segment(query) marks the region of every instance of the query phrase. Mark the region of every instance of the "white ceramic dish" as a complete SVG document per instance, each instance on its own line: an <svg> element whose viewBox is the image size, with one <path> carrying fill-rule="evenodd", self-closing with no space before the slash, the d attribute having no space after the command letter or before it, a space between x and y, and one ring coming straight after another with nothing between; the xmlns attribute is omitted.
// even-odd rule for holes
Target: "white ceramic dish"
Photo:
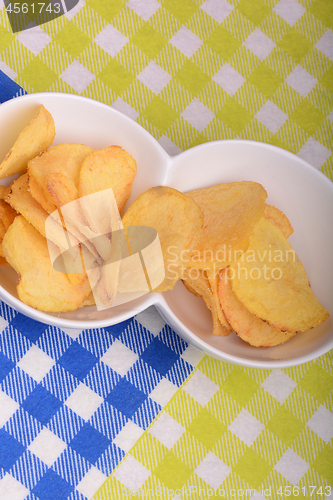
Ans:
<svg viewBox="0 0 333 500"><path fill-rule="evenodd" d="M118 144L130 152L137 161L138 173L133 185L130 203L142 192L152 186L168 185L182 191L186 191L225 182L248 180L260 182L268 192L268 202L278 207L287 214L294 228L290 241L304 265L315 293L326 308L333 314L333 183L319 171L296 156L278 148L253 141L229 140L203 144L171 158L150 134L132 120L108 106L83 97L54 93L25 95L0 105L0 161L5 156L19 133L32 117L41 103L52 113L56 126L55 144L63 142L78 142L87 144L96 149L112 144ZM39 321L65 328L97 328L119 323L154 304L170 326L188 342L219 359L245 366L261 368L285 367L307 362L325 353L333 347L333 332L332 319L306 333L298 334L284 345L272 348L253 348L242 341L234 333L225 338L213 337L211 317L202 300L190 294L180 281L173 290L162 294L152 293L123 305L101 311L93 307L84 308L72 313L55 315L43 313L29 307L18 300L15 287L17 276L10 268L3 265L0 269L0 298L18 311Z"/></svg>

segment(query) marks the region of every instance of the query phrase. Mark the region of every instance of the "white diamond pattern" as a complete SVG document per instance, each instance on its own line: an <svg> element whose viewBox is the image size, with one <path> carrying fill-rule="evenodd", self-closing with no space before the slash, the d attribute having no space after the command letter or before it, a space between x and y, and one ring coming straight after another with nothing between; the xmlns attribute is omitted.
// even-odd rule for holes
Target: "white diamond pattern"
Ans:
<svg viewBox="0 0 333 500"><path fill-rule="evenodd" d="M75 60L71 65L67 67L65 71L59 76L78 93L82 93L95 78L95 75L92 73L85 67L82 64Z"/></svg>
<svg viewBox="0 0 333 500"><path fill-rule="evenodd" d="M209 15L216 21L219 23L223 22L234 9L234 6L225 0L207 0L199 7Z"/></svg>
<svg viewBox="0 0 333 500"><path fill-rule="evenodd" d="M281 110L280 108L270 101L267 101L258 112L255 116L259 122L268 128L271 132L276 133L279 129L285 122L288 118L288 115Z"/></svg>
<svg viewBox="0 0 333 500"><path fill-rule="evenodd" d="M288 450L283 454L281 458L274 467L276 471L283 475L291 484L296 485L302 478L309 468L309 464L296 453L288 447Z"/></svg>
<svg viewBox="0 0 333 500"><path fill-rule="evenodd" d="M297 154L299 156L309 163L319 169L326 161L331 156L332 152L311 136L310 138L303 146Z"/></svg>
<svg viewBox="0 0 333 500"><path fill-rule="evenodd" d="M185 56L190 57L198 50L203 43L203 41L190 30L187 27L183 26L175 34L170 40L170 43L183 53Z"/></svg>
<svg viewBox="0 0 333 500"><path fill-rule="evenodd" d="M107 52L110 56L115 57L126 44L128 43L129 39L119 31L112 25L109 24L95 37L94 42Z"/></svg>
<svg viewBox="0 0 333 500"><path fill-rule="evenodd" d="M261 31L259 29L255 29L245 41L243 45L253 53L262 61L266 58L275 47L276 46L275 42L266 35Z"/></svg>
<svg viewBox="0 0 333 500"><path fill-rule="evenodd" d="M39 26L35 26L28 29L22 30L16 38L28 49L36 56L51 42L51 37L46 33Z"/></svg>
<svg viewBox="0 0 333 500"><path fill-rule="evenodd" d="M137 13L140 17L146 21L148 21L157 11L160 7L160 3L156 0L129 0L128 4L127 2L127 7L131 8L133 11Z"/></svg>
<svg viewBox="0 0 333 500"><path fill-rule="evenodd" d="M292 26L299 20L306 10L300 3L295 0L281 0L274 6L273 10L289 24Z"/></svg>
<svg viewBox="0 0 333 500"><path fill-rule="evenodd" d="M232 67L229 63L225 63L215 75L213 76L213 80L232 96L236 93L239 88L243 85L246 80L243 76Z"/></svg>
<svg viewBox="0 0 333 500"><path fill-rule="evenodd" d="M158 65L155 62L151 61L141 72L137 77L138 80L145 85L156 94L159 94L164 87L169 83L172 78L169 74Z"/></svg>
<svg viewBox="0 0 333 500"><path fill-rule="evenodd" d="M319 39L315 46L321 52L332 61L333 61L333 33L331 30L327 30L323 36Z"/></svg>
<svg viewBox="0 0 333 500"><path fill-rule="evenodd" d="M185 109L181 115L187 121L195 128L201 133L213 119L216 115L210 110L202 103L198 99L194 99Z"/></svg>
<svg viewBox="0 0 333 500"><path fill-rule="evenodd" d="M313 88L317 83L317 79L309 73L302 67L299 64L288 76L286 79L286 83L299 93L302 97L306 97Z"/></svg>

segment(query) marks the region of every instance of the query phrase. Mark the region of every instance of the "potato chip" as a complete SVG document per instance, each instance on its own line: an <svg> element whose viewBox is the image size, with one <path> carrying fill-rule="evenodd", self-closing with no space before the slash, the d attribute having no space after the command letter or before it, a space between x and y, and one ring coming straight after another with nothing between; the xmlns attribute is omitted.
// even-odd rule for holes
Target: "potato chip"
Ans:
<svg viewBox="0 0 333 500"><path fill-rule="evenodd" d="M7 231L3 240L3 251L6 259L19 275L19 281L17 287L18 296L25 304L42 311L57 313L71 311L77 309L90 294L91 288L87 277L75 286L70 283L67 274L59 272L53 269L49 255L47 241L23 216L18 215Z"/></svg>
<svg viewBox="0 0 333 500"><path fill-rule="evenodd" d="M16 211L12 209L12 207L2 199L0 199L0 256L2 260L2 265L6 264L6 260L2 248L2 241L5 235L7 230L14 220L17 215L18 215ZM3 196L6 191L7 190L3 191Z"/></svg>
<svg viewBox="0 0 333 500"><path fill-rule="evenodd" d="M303 332L323 322L329 315L328 311L323 307L312 291L307 276L299 259L280 230L267 219L263 217L254 229L250 237L250 243L247 251L240 260L230 266L231 282L232 288L236 296L250 312L273 327L283 331L294 332Z"/></svg>
<svg viewBox="0 0 333 500"><path fill-rule="evenodd" d="M24 130L20 134L10 151L7 154L0 166L0 179L25 171L30 160L49 148L54 140L55 134L55 128L54 121L50 113L45 109L43 105L40 105L37 113Z"/></svg>
<svg viewBox="0 0 333 500"><path fill-rule="evenodd" d="M2 220L0 218L0 240L1 242L5 234L7 229L6 228Z"/></svg>
<svg viewBox="0 0 333 500"><path fill-rule="evenodd" d="M192 253L189 267L195 267L203 269L209 268L217 270L222 268L238 259L242 252L246 250L248 243L247 238L264 213L267 194L264 188L256 182L245 181L222 184L186 193L197 203L204 213L204 222L203 233L199 243Z"/></svg>
<svg viewBox="0 0 333 500"><path fill-rule="evenodd" d="M112 188L120 214L121 214L130 195L133 181L136 174L136 163L132 156L119 146L114 145L94 152L87 157L83 163L80 171L79 186L79 196L81 197L110 188Z"/></svg>
<svg viewBox="0 0 333 500"><path fill-rule="evenodd" d="M33 198L28 190L28 174L22 174L19 178L12 183L7 190L5 196L5 201L14 209L21 214L45 237L45 221L49 214L41 207L37 201Z"/></svg>
<svg viewBox="0 0 333 500"><path fill-rule="evenodd" d="M0 199L4 199L4 194L6 193L7 187L8 186L0 185Z"/></svg>
<svg viewBox="0 0 333 500"><path fill-rule="evenodd" d="M267 219L273 224L280 229L280 230L286 239L293 233L293 229L287 216L280 210L274 206L266 204L265 210L264 211L263 216Z"/></svg>
<svg viewBox="0 0 333 500"><path fill-rule="evenodd" d="M79 175L82 164L86 157L93 152L93 149L85 145L73 143L64 143L52 147L39 156L28 162L28 174L37 182L48 202L58 208L78 198L78 193Z"/></svg>
<svg viewBox="0 0 333 500"><path fill-rule="evenodd" d="M180 192L172 188L162 186L152 188L140 195L133 203L126 212L122 220L124 227L129 226L146 226L154 228L158 234L162 249L164 261L165 277L163 281L154 291L164 291L172 288L181 275L187 263L184 259L184 254L188 254L197 244L201 235L203 220L203 215L199 207L192 199Z"/></svg>
<svg viewBox="0 0 333 500"><path fill-rule="evenodd" d="M183 276L183 283L188 290L195 295L203 298L212 315L213 325L213 336L226 336L231 333L231 329L223 313L220 313L221 309L219 299L216 303L216 298L212 292L208 279L206 276L204 271L193 268L191 269L185 269ZM222 316L222 323L220 320L220 316Z"/></svg>
<svg viewBox="0 0 333 500"><path fill-rule="evenodd" d="M296 333L292 332L284 332L273 327L249 312L246 308L237 298L231 287L231 281L228 276L228 267L220 271L219 288L219 294L221 306L228 321L236 334L246 342L256 347L270 347L282 344L291 338Z"/></svg>
<svg viewBox="0 0 333 500"><path fill-rule="evenodd" d="M80 304L80 308L88 306L92 306L96 305L96 304L93 292L91 292L87 298Z"/></svg>
<svg viewBox="0 0 333 500"><path fill-rule="evenodd" d="M29 174L28 172L28 189L31 194L33 197L39 204L44 210L50 214L56 210L57 208L54 204L49 202L44 193L42 189L39 185L37 181L31 173Z"/></svg>
<svg viewBox="0 0 333 500"><path fill-rule="evenodd" d="M2 247L2 242L5 235L6 231L5 227L2 221L0 219L0 257L3 258L4 258L4 255Z"/></svg>
<svg viewBox="0 0 333 500"><path fill-rule="evenodd" d="M3 222L0 219L0 258L6 259L4 257L4 256L2 248L2 242L4 235L5 237L6 229Z"/></svg>
<svg viewBox="0 0 333 500"><path fill-rule="evenodd" d="M108 234L100 234L89 227L84 219L81 207L81 200L77 199L63 206L58 210L61 215L61 221L65 228L89 249L90 252L95 256L96 260L100 261L100 257L104 260L108 258L110 251L110 242ZM104 212L107 220L107 209ZM102 193L101 196L103 198Z"/></svg>
<svg viewBox="0 0 333 500"><path fill-rule="evenodd" d="M2 199L0 199L0 255L2 263L1 265L7 264L6 260L3 253L2 246L2 241L5 234L7 230L12 223L15 218L18 214L9 204ZM5 190L2 190L2 195L4 196L7 189L6 187Z"/></svg>
<svg viewBox="0 0 333 500"><path fill-rule="evenodd" d="M208 283L209 283L213 298L216 305L218 317L220 322L223 326L229 330L231 330L228 322L221 307L219 297L219 274L214 272L210 270L205 271L205 273L207 277Z"/></svg>
<svg viewBox="0 0 333 500"><path fill-rule="evenodd" d="M93 293L95 302L98 306L110 307L115 299L119 289L119 276L121 263L124 256L124 242L126 247L125 254L128 255L128 251L125 233L123 239L118 238L120 232L115 228L112 234L112 239L110 243L111 250L108 257L104 262L100 270L100 279L93 289ZM122 226L120 219L118 229ZM132 282L134 281L132 276Z"/></svg>
<svg viewBox="0 0 333 500"><path fill-rule="evenodd" d="M3 223L6 230L8 229L8 228L12 223L14 219L17 215L17 212L5 201L1 199L0 200L0 219Z"/></svg>
<svg viewBox="0 0 333 500"><path fill-rule="evenodd" d="M75 267L76 258L80 269L84 269L81 263L80 249L86 252L89 250L83 245L79 245L80 241L70 233L65 233L60 221L54 216L51 221L53 223L51 228L50 223L49 214L37 203L28 190L28 178L27 174L22 174L18 179L13 182L7 190L5 197L6 201L29 222L38 230L38 232L59 247L59 251L68 251L69 241L71 245L70 254L63 254L63 258L70 257L64 261L64 266L68 273L68 277L71 284L76 284L86 278L86 272L72 272ZM47 236L45 226L47 218L49 222Z"/></svg>
<svg viewBox="0 0 333 500"><path fill-rule="evenodd" d="M191 282L193 280L191 280L184 276L184 274L183 273L182 280L184 285L188 291L197 297L203 297L202 290L199 292L194 288Z"/></svg>

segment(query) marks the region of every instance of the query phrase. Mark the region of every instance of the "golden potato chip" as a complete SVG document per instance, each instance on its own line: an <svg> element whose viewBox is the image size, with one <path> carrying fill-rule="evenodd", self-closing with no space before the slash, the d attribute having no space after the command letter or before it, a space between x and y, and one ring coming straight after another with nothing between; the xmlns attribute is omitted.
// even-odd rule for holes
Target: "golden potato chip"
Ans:
<svg viewBox="0 0 333 500"><path fill-rule="evenodd" d="M204 223L203 232L199 243L192 253L189 267L195 267L203 269L209 268L218 270L235 261L246 250L248 243L248 237L264 213L267 194L264 188L256 182L244 181L218 185L185 193L197 203L204 213Z"/></svg>
<svg viewBox="0 0 333 500"><path fill-rule="evenodd" d="M84 300L89 296L91 289L88 277L75 286L71 284L66 274L53 269L49 255L47 241L23 216L18 215L7 231L3 240L3 251L6 259L19 275L19 280L17 288L19 299L28 305L42 311L57 313L71 311L77 309Z"/></svg>
<svg viewBox="0 0 333 500"><path fill-rule="evenodd" d="M37 201L33 198L28 190L28 174L23 174L11 184L7 190L5 196L5 201L14 209L22 215L45 237L45 222L49 214L41 207Z"/></svg>
<svg viewBox="0 0 333 500"><path fill-rule="evenodd" d="M32 196L45 211L50 214L56 210L57 208L54 204L49 202L44 193L42 189L33 175L28 173L28 189Z"/></svg>
<svg viewBox="0 0 333 500"><path fill-rule="evenodd" d="M93 288L93 293L95 304L100 307L110 307L117 295L119 287L119 272L123 256L123 244L117 236L119 232L115 227L112 235L112 239L110 243L110 250L108 258L103 263L100 269L100 278ZM128 251L125 233L123 232L124 237L123 238L126 248L126 255L128 255ZM119 218L119 228L120 230L121 222Z"/></svg>
<svg viewBox="0 0 333 500"><path fill-rule="evenodd" d="M84 246L80 247L78 239L71 234L65 233L60 221L58 222L54 216L53 220L52 229L48 224L48 232L47 236L45 225L49 215L31 195L28 189L28 174L22 174L19 178L14 181L9 187L5 196L6 201L30 223L35 227L42 236L46 237L56 245L63 251L68 249L69 240L72 246L70 254L63 254L65 268L68 272L68 278L71 284L74 285L79 283L86 278L86 272L72 272L74 268L76 258L79 264L79 268L85 268L81 264L80 250L85 250ZM68 261L64 258L68 256Z"/></svg>
<svg viewBox="0 0 333 500"><path fill-rule="evenodd" d="M8 228L12 223L14 219L17 215L17 212L5 201L1 199L0 200L0 219L3 223L6 230L8 229Z"/></svg>
<svg viewBox="0 0 333 500"><path fill-rule="evenodd" d="M50 147L55 137L55 128L54 121L50 113L45 109L43 105L40 105L37 113L24 130L20 134L13 146L7 154L0 166L0 179L25 171L29 161Z"/></svg>
<svg viewBox="0 0 333 500"><path fill-rule="evenodd" d="M119 146L109 146L109 147L95 151L86 158L83 163L80 171L79 186L79 196L81 197L110 188L112 188L120 214L121 214L130 195L133 181L136 174L136 163L132 156Z"/></svg>
<svg viewBox="0 0 333 500"><path fill-rule="evenodd" d="M2 248L2 242L4 235L5 237L6 229L3 222L0 219L0 257L3 258L4 258L4 256Z"/></svg>
<svg viewBox="0 0 333 500"><path fill-rule="evenodd" d="M100 255L103 260L107 259L110 252L110 242L108 234L100 234L89 227L84 219L81 207L81 199L77 199L63 206L59 209L60 219L65 228L89 249L90 252L95 256L96 260L100 260ZM104 213L106 219L108 220L108 215L106 207ZM102 192L100 197L104 199L103 192Z"/></svg>
<svg viewBox="0 0 333 500"><path fill-rule="evenodd" d="M0 218L0 240L2 241L3 238L5 234L7 229L6 228L2 220Z"/></svg>
<svg viewBox="0 0 333 500"><path fill-rule="evenodd" d="M26 220L34 226L42 236L46 237L45 224L49 215L31 195L28 189L28 174L23 174L11 184L7 190L5 197L6 202L17 212L24 216ZM67 249L68 243L62 225L55 221L52 227L52 231L49 231L48 238L62 249ZM72 245L78 245L77 239Z"/></svg>
<svg viewBox="0 0 333 500"><path fill-rule="evenodd" d="M18 214L9 204L2 199L0 199L0 261L1 259L0 265L8 265L3 252L2 246L2 242L6 232L12 223L15 218ZM3 193L5 195L7 188Z"/></svg>
<svg viewBox="0 0 333 500"><path fill-rule="evenodd" d="M64 143L52 147L39 156L28 162L28 174L36 180L43 192L48 202L58 208L78 198L78 193L79 175L82 164L86 157L93 152L93 149L85 145L73 143Z"/></svg>
<svg viewBox="0 0 333 500"><path fill-rule="evenodd" d="M293 233L293 229L287 216L280 210L274 206L266 204L265 210L264 211L263 216L267 219L273 224L280 229L280 230L286 239Z"/></svg>
<svg viewBox="0 0 333 500"><path fill-rule="evenodd" d="M124 227L131 226L147 226L153 228L157 231L161 245L164 261L165 277L163 281L154 291L164 291L172 288L176 282L181 276L184 268L188 264L184 260L183 255L191 251L198 243L201 233L203 221L203 215L199 207L192 199L180 192L172 188L163 186L152 188L140 195L133 203L126 212L122 220Z"/></svg>
<svg viewBox="0 0 333 500"><path fill-rule="evenodd" d="M275 328L283 331L294 332L303 332L323 322L329 315L328 311L322 306L310 287L308 279L301 262L280 230L263 216L250 236L250 243L247 251L240 260L230 266L231 282L232 288L236 296L249 311Z"/></svg>
<svg viewBox="0 0 333 500"><path fill-rule="evenodd" d="M184 274L183 273L182 281L184 285L190 293L191 293L197 297L202 297L202 290L200 290L200 293L193 287L190 280L184 276Z"/></svg>
<svg viewBox="0 0 333 500"><path fill-rule="evenodd" d="M228 267L220 271L219 290L220 302L227 320L236 334L246 342L256 347L270 347L282 344L291 338L296 333L292 332L284 332L271 326L266 322L260 319L248 311L244 305L238 300L235 294L232 290L230 278L228 276Z"/></svg>
<svg viewBox="0 0 333 500"><path fill-rule="evenodd" d="M7 186L1 185L0 186L0 199L4 199L4 195L7 189Z"/></svg>
<svg viewBox="0 0 333 500"><path fill-rule="evenodd" d="M183 283L189 291L195 295L203 298L212 315L213 325L213 336L228 336L231 332L230 326L223 315L223 323L221 323L219 310L221 309L219 302L216 301L210 287L209 282L203 271L194 268L190 269L185 269L183 276Z"/></svg>
<svg viewBox="0 0 333 500"><path fill-rule="evenodd" d="M2 242L6 232L6 230L1 220L0 222L0 257L4 258L4 255L2 247Z"/></svg>
<svg viewBox="0 0 333 500"><path fill-rule="evenodd" d="M35 227L39 230L42 235L46 236L44 225L49 214L52 214L54 221L59 224L52 224L52 230L49 230L47 238L65 250L67 248L62 244L63 236L63 230L61 226L67 231L73 246L81 245L83 251L85 246L87 250L91 253L96 261L100 260L99 255L94 245L89 241L89 237L95 236L89 232L88 239L80 230L84 230L85 223L78 205L71 221L69 215L70 205L62 208L60 216L56 206L49 203L39 185L31 174L28 177L28 193L25 184L23 187L21 180L18 185L14 184L16 193L11 195L11 203ZM69 273L69 278L72 284L77 283L86 274L78 273ZM72 267L71 260L68 264L68 268ZM65 221L64 219L62 211L65 210ZM71 204L73 209L75 207ZM32 196L29 196L30 192Z"/></svg>
<svg viewBox="0 0 333 500"><path fill-rule="evenodd" d="M210 270L208 270L204 272L207 277L208 282L210 286L211 291L214 301L215 302L220 323L224 326L229 330L231 330L228 322L221 307L220 301L219 298L219 274L214 272Z"/></svg>
<svg viewBox="0 0 333 500"><path fill-rule="evenodd" d="M81 308L83 307L96 305L95 299L92 291L87 298L81 303L79 307Z"/></svg>

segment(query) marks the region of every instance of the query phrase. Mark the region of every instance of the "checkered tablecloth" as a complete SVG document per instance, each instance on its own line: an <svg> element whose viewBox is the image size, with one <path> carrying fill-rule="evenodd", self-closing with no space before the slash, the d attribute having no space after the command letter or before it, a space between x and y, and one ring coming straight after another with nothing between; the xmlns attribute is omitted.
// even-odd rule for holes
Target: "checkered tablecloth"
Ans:
<svg viewBox="0 0 333 500"><path fill-rule="evenodd" d="M0 500L120 500L126 498L204 499L208 498L285 499L329 499L333 483L333 381L332 352L304 365L286 369L263 370L244 368L217 361L188 345L166 325L154 307L117 326L95 330L63 330L30 320L6 305L0 303ZM329 0L91 0L62 3L69 12L49 22L13 33L2 0L0 0L0 103L26 93L50 91L80 94L104 102L129 116L146 128L171 155L203 142L229 138L254 139L293 151L333 179L333 2Z"/></svg>

